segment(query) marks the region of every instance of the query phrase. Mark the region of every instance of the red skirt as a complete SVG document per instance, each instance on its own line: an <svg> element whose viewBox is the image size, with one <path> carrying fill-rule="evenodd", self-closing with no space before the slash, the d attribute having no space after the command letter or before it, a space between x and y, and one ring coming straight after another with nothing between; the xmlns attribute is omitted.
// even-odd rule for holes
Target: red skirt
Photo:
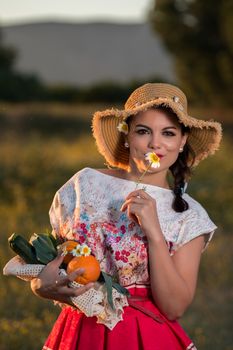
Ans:
<svg viewBox="0 0 233 350"><path fill-rule="evenodd" d="M127 349L134 350L196 350L196 348L177 321L169 321L158 309L153 302L148 288L130 288L129 290L132 297L128 300L131 305L124 308L123 320L116 325L113 330L109 330L106 326L96 323L96 317L87 317L83 314L69 307L64 308L58 318L42 350L123 350Z"/></svg>

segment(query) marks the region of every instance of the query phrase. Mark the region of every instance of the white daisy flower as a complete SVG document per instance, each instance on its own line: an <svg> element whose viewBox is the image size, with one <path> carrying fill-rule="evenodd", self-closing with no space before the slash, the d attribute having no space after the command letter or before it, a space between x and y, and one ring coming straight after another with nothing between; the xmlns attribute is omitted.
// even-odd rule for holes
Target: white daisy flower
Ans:
<svg viewBox="0 0 233 350"><path fill-rule="evenodd" d="M119 123L117 127L118 131L119 131L125 134L126 136L128 133L128 124L124 121L120 123Z"/></svg>
<svg viewBox="0 0 233 350"><path fill-rule="evenodd" d="M80 244L77 244L77 245L71 252L72 255L76 257L81 256L81 248Z"/></svg>
<svg viewBox="0 0 233 350"><path fill-rule="evenodd" d="M145 154L145 159L149 161L151 167L155 168L159 168L160 166L160 159L156 154L155 152L149 152Z"/></svg>
<svg viewBox="0 0 233 350"><path fill-rule="evenodd" d="M89 256L91 254L91 250L86 244L82 244L84 245L81 245L81 255L84 256Z"/></svg>

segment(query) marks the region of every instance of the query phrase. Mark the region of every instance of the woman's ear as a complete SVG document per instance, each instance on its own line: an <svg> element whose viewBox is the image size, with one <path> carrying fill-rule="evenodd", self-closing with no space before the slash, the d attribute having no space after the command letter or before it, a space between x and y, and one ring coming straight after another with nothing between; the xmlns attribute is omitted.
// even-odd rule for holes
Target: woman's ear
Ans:
<svg viewBox="0 0 233 350"><path fill-rule="evenodd" d="M182 140L181 141L180 148L183 148L187 141L188 135L188 133L184 133L186 134L182 135Z"/></svg>
<svg viewBox="0 0 233 350"><path fill-rule="evenodd" d="M125 134L124 140L124 144L125 148L129 148L129 143L126 135Z"/></svg>

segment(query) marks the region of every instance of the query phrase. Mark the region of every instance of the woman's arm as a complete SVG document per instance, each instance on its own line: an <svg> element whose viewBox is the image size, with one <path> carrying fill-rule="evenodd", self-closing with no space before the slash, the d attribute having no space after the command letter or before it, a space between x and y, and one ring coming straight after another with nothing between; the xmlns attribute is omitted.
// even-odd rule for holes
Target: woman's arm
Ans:
<svg viewBox="0 0 233 350"><path fill-rule="evenodd" d="M191 302L195 292L197 278L201 254L204 244L204 237L202 236L194 239L182 247L171 257L161 229L157 215L156 203L155 200L142 190L135 190L127 196L126 200L121 209L123 211L127 210L128 216L140 225L148 240L150 277L153 298L156 304L169 320L173 320L179 318Z"/></svg>
<svg viewBox="0 0 233 350"><path fill-rule="evenodd" d="M183 246L177 251L173 257L170 256L168 249L163 237L160 239L149 241L149 257L150 275L153 298L158 306L168 319L173 320L182 316L182 315L193 299L195 292L198 272L201 254L204 244L204 236L199 236Z"/></svg>

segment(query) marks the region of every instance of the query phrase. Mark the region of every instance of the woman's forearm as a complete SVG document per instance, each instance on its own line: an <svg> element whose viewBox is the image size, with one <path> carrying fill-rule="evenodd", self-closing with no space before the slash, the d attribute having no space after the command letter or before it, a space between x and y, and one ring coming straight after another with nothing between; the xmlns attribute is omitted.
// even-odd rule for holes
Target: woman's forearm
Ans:
<svg viewBox="0 0 233 350"><path fill-rule="evenodd" d="M169 319L173 320L180 317L192 300L192 296L185 281L178 272L169 253L167 245L161 232L157 233L156 238L148 241L149 247L149 263L151 286L153 298L156 304L160 309Z"/></svg>
<svg viewBox="0 0 233 350"><path fill-rule="evenodd" d="M47 291L45 288L45 290L41 288L41 282L40 278L33 278L30 283L32 292L37 296L38 296L45 299L53 299L49 294L49 288Z"/></svg>
<svg viewBox="0 0 233 350"><path fill-rule="evenodd" d="M42 293L40 288L41 284L40 280L38 278L34 278L31 282L31 289L33 293L37 296L42 297L40 298L52 300L60 305L65 305L65 304L76 308L77 310L77 308L72 302L70 298L67 298L63 301L58 301L54 298L52 298L48 295L46 293Z"/></svg>

